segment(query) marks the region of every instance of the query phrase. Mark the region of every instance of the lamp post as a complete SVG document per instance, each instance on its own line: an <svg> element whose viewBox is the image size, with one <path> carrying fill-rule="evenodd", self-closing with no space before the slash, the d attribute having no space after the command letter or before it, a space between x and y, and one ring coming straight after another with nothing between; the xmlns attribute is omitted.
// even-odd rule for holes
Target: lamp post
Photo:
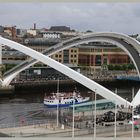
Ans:
<svg viewBox="0 0 140 140"><path fill-rule="evenodd" d="M134 117L133 119L134 113L134 102L133 102L132 103L132 138L134 138ZM134 97L134 86L132 89L132 102Z"/></svg>
<svg viewBox="0 0 140 140"><path fill-rule="evenodd" d="M127 118L128 111L127 106L127 102L128 98L126 96L125 100L126 98L126 120Z"/></svg>
<svg viewBox="0 0 140 140"><path fill-rule="evenodd" d="M116 138L116 121L117 109L117 105L115 101L115 114L114 118L115 116L114 121L114 138ZM117 89L116 87L115 92L117 95Z"/></svg>
<svg viewBox="0 0 140 140"><path fill-rule="evenodd" d="M93 113L94 115L93 108L93 99L94 93L92 91L92 123L93 121Z"/></svg>
<svg viewBox="0 0 140 140"><path fill-rule="evenodd" d="M73 93L73 117L72 121L73 119L72 126L72 137L74 140L74 114L75 110L74 112L75 108L74 106L75 104L75 90Z"/></svg>
<svg viewBox="0 0 140 140"><path fill-rule="evenodd" d="M58 77L57 86L57 97L58 101L57 106L57 128L59 124L59 79Z"/></svg>
<svg viewBox="0 0 140 140"><path fill-rule="evenodd" d="M94 115L93 108L93 100L94 92L90 91L87 92L92 94L91 100L92 98L92 102L91 111L92 114L91 115L91 120L93 123L93 113Z"/></svg>
<svg viewBox="0 0 140 140"><path fill-rule="evenodd" d="M94 108L95 106L94 111L94 139L96 139L96 88L95 90L95 101Z"/></svg>

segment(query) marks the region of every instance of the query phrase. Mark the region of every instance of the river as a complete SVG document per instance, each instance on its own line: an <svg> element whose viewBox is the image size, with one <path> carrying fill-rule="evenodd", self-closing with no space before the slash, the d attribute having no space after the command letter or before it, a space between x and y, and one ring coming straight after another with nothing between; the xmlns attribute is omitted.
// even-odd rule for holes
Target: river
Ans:
<svg viewBox="0 0 140 140"><path fill-rule="evenodd" d="M15 93L12 95L2 96L0 99L0 124L1 126L6 124L9 125L11 124L18 125L22 122L22 123L29 122L47 120L46 115L45 117L44 112L49 111L44 107L43 103L43 100L45 93L48 94L51 92L56 92L57 88L57 86L55 85L49 86L45 85L47 86L35 86L21 87L15 88ZM118 89L118 93L117 94L124 98L128 98L129 101L133 100L132 99L132 88L134 87L136 93L140 87L140 83L139 82L125 81L114 81L112 82L103 82L99 83L106 87L113 91L114 91L116 87ZM68 92L69 91L73 91L75 87L81 92L82 96L90 96L92 99L92 97L91 93L88 93L89 90L83 86L79 84L73 84L69 85L60 85L60 91L64 91ZM97 97L98 99L101 98L99 95Z"/></svg>

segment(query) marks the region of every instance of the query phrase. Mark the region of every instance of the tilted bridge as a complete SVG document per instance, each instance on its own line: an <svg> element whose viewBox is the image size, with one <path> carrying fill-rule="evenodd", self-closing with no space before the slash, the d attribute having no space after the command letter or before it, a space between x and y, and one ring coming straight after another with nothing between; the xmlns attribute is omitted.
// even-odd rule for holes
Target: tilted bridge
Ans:
<svg viewBox="0 0 140 140"><path fill-rule="evenodd" d="M135 66L139 76L140 78L140 63L139 59L140 49L140 43L134 39L126 35L118 33L107 32L105 33L94 33L78 36L63 42L59 43L44 51L43 54L40 53L25 46L10 40L0 37L0 44L5 45L6 45L17 50L26 54L27 55L31 56L32 58L15 67L9 71L4 74L3 80L1 80L1 84L4 85L9 85L13 78L22 71L28 68L36 63L40 61L59 71L64 74L78 82L95 92L95 91L100 95L118 104L122 104L126 105L126 101L130 106L132 104L111 91L107 89L95 82L86 77L79 73L56 61L47 56L49 56L54 54L65 49L66 49L85 43L102 41L105 42L111 43L123 49L129 56L133 62Z"/></svg>

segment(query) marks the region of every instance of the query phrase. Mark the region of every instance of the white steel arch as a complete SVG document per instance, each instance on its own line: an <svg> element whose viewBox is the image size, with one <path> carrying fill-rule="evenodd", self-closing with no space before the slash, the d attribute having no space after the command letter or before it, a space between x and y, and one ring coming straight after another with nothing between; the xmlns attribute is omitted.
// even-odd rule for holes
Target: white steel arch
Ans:
<svg viewBox="0 0 140 140"><path fill-rule="evenodd" d="M73 38L65 41L56 45L55 45L54 49L52 45L52 47L54 50L50 53L46 55L49 56L58 52L62 50L67 49L74 46L85 43L86 42L102 41L111 43L116 45L124 50L129 56L133 62L135 66L139 76L140 78L140 62L138 60L139 58L138 53L140 52L140 43L134 39L126 35L118 33L106 32L101 32L99 33L92 33L76 37ZM9 85L12 80L18 74L23 70L30 67L32 65L33 65L39 61L37 60L32 63L31 63L20 69L14 73L10 74L10 76L8 76L4 77L3 82L4 85ZM132 45L129 48L132 46L133 51L136 50L137 54L134 55L137 55L137 58L134 59L130 52L130 51L125 45L121 45L125 43L127 45ZM137 64L136 62L137 60Z"/></svg>
<svg viewBox="0 0 140 140"><path fill-rule="evenodd" d="M116 38L121 39L124 41L125 41L129 44L130 44L136 49L139 54L140 52L140 42L135 39L133 39L133 38L128 36L128 35L122 33L112 32L99 32L97 33L92 33L86 34L82 36L81 35L81 39L93 37L103 36L104 37L112 37Z"/></svg>
<svg viewBox="0 0 140 140"><path fill-rule="evenodd" d="M88 78L77 72L58 62L52 59L51 58L40 53L25 46L10 40L6 39L2 37L0 37L0 43L8 46L26 54L44 63L66 75L71 78L80 83L91 90L97 93L103 97L113 102L115 102L115 104L122 105L124 105L125 106L127 102L127 105L131 105L132 104L121 97L115 94L111 91L102 86Z"/></svg>

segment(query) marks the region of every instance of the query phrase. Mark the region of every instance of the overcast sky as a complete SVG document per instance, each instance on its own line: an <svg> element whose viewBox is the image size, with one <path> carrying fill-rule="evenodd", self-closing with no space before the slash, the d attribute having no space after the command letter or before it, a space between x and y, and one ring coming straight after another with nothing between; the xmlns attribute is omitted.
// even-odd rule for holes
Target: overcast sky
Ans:
<svg viewBox="0 0 140 140"><path fill-rule="evenodd" d="M37 23L37 28L50 28L50 26L61 25L72 27L70 28L73 29L81 31L91 30L96 32L101 31L113 31L120 32L128 34L133 34L140 33L140 3L98 3L92 2L94 3L33 3L1 3L0 6L0 25L16 25L18 29L19 28L33 28L33 23Z"/></svg>

